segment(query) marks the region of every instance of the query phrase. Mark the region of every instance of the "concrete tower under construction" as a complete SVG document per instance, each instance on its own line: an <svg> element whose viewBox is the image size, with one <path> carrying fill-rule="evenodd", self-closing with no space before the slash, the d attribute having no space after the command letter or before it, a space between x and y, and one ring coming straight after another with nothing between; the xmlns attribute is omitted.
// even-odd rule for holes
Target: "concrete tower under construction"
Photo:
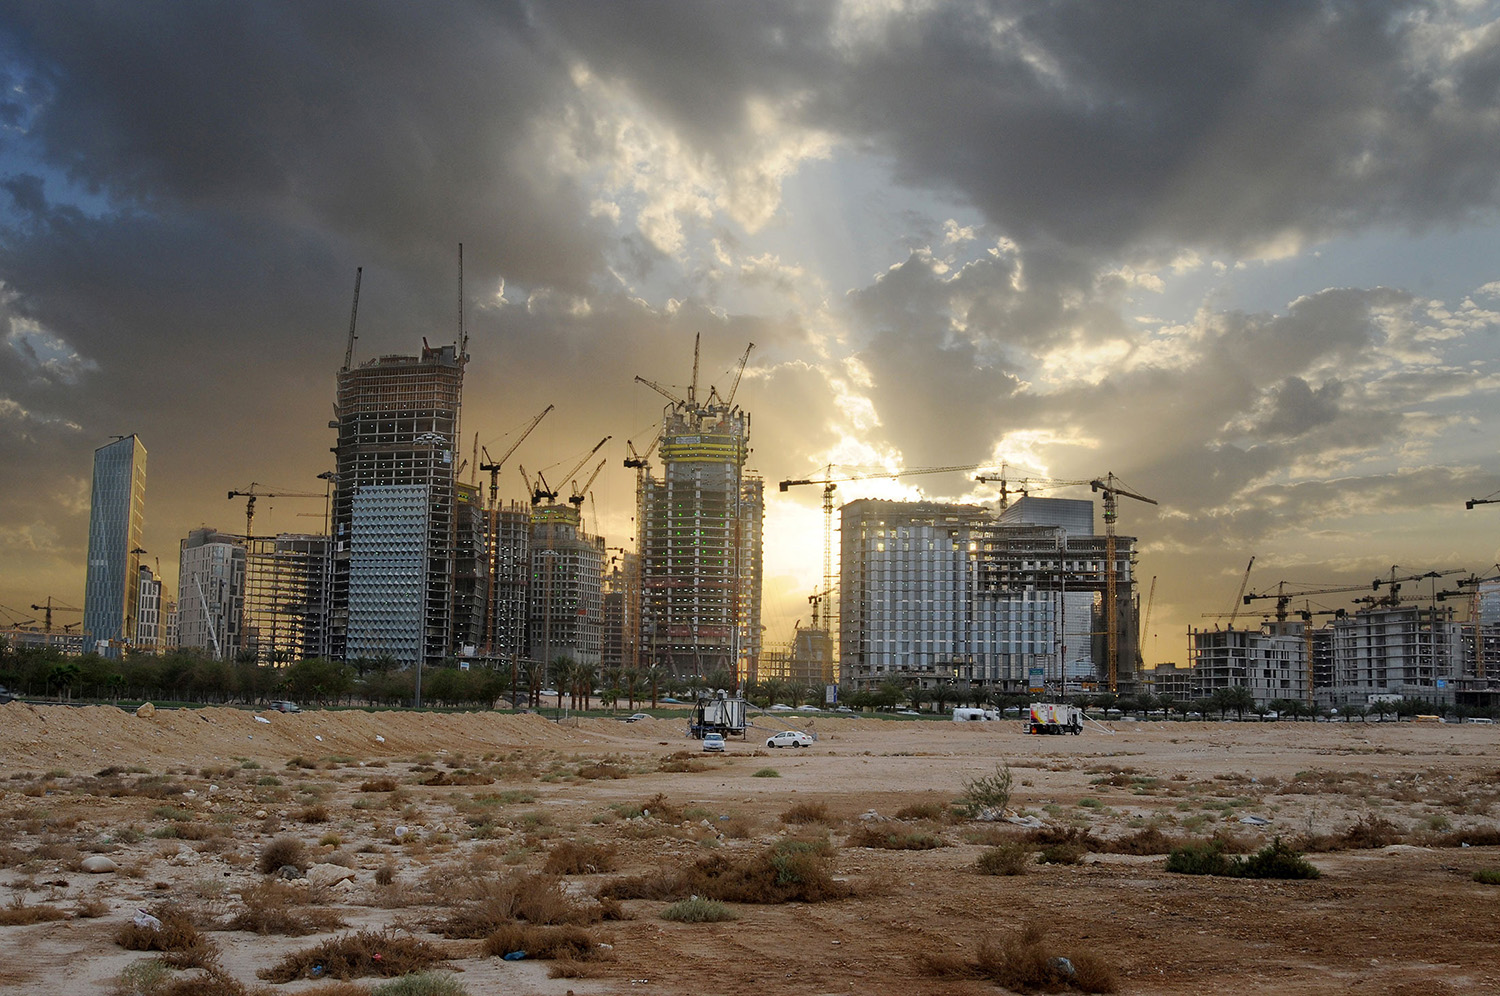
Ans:
<svg viewBox="0 0 1500 996"><path fill-rule="evenodd" d="M330 652L335 658L392 657L404 665L436 664L454 651L455 576L458 521L455 454L465 359L461 346L429 347L424 343L420 356L383 356L339 372L335 420L329 426L337 430L335 488L332 501L333 561Z"/></svg>
<svg viewBox="0 0 1500 996"><path fill-rule="evenodd" d="M654 383L636 378L669 398L658 443L662 477L648 470L639 477L638 510L641 583L641 654L651 663L661 664L679 676L733 675L739 681L753 673L761 648L763 480L745 469L749 451L750 415L733 403L734 387L723 398L711 387L706 400L696 399L697 365L695 352L694 382L683 399Z"/></svg>

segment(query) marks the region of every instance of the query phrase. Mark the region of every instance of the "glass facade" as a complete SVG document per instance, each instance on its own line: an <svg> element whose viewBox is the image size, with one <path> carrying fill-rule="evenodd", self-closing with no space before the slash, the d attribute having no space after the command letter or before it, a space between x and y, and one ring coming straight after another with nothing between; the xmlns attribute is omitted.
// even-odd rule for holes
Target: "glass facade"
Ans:
<svg viewBox="0 0 1500 996"><path fill-rule="evenodd" d="M135 434L122 438L95 451L91 495L90 524L83 621L85 650L99 650L113 657L134 638L138 616L140 555L143 532L147 452Z"/></svg>

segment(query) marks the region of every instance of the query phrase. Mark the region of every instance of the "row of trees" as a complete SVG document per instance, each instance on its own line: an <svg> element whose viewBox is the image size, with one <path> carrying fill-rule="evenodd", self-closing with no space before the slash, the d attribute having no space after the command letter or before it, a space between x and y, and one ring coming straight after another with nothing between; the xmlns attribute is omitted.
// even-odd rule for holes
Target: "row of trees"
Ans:
<svg viewBox="0 0 1500 996"><path fill-rule="evenodd" d="M130 653L118 660L91 654L67 658L55 647L13 647L0 638L0 682L22 696L64 699L141 700L255 704L282 697L322 705L405 705L415 702L417 673L388 658L361 658L342 663L316 658L280 665L263 665L247 654L229 662L214 660L205 650L184 648L160 655ZM737 687L732 673L719 669L698 677L676 678L662 666L602 667L559 656L550 662L523 660L509 666L463 668L455 659L422 671L421 702L442 707L494 708L513 704L586 710L598 703L606 707L658 706L664 698L694 699L698 694ZM1095 693L1068 696L1070 702L1093 710L1114 710L1144 718L1150 715L1219 717L1276 714L1285 719L1315 719L1328 713L1304 702L1285 698L1258 705L1246 687L1221 688L1208 697L1191 700L1147 693L1129 696ZM912 683L890 680L871 690L841 690L840 703L856 710L894 710L903 706L945 714L956 704L998 709L1023 708L1034 696L1006 691L995 685L940 685L926 690ZM754 705L821 703L823 687L773 678L745 684L740 693ZM1410 699L1341 708L1339 715L1346 719L1409 717L1416 714L1473 715L1491 713Z"/></svg>

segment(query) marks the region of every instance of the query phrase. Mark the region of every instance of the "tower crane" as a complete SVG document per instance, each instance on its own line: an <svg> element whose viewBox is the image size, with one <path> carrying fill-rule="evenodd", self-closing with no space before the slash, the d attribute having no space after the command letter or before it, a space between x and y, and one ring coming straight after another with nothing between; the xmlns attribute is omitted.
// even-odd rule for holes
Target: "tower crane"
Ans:
<svg viewBox="0 0 1500 996"><path fill-rule="evenodd" d="M486 447L480 446L484 461L477 463L477 469L489 473L490 479L487 515L488 533L490 545L488 570L489 578L485 623L486 641L486 657L490 656L493 650L494 613L499 571L499 544L496 540L498 476L504 463L516 450L554 406L550 404L530 420L512 444L503 452L498 460L492 458Z"/></svg>
<svg viewBox="0 0 1500 996"><path fill-rule="evenodd" d="M573 483L573 493L567 500L576 508L581 507L589 488L602 470L607 461L602 459L580 488L575 479Z"/></svg>
<svg viewBox="0 0 1500 996"><path fill-rule="evenodd" d="M1473 498L1466 500L1465 505L1466 510L1471 510L1477 505L1496 503L1500 503L1500 491L1496 491L1482 498Z"/></svg>
<svg viewBox="0 0 1500 996"><path fill-rule="evenodd" d="M731 408L749 356L754 347L754 343L750 342L741 357L737 366L734 379L727 397L722 399L722 405L726 408ZM716 387L710 386L710 406L718 396Z"/></svg>
<svg viewBox="0 0 1500 996"><path fill-rule="evenodd" d="M632 442L627 440L627 448L628 454L623 463L624 467L643 471L649 467L649 460L660 440L660 435L654 438L644 454L638 453L635 449Z"/></svg>
<svg viewBox="0 0 1500 996"><path fill-rule="evenodd" d="M1256 558L1253 554L1248 563L1230 613L1228 624L1231 628L1237 616L1240 607L1243 603L1243 597L1247 588L1250 575Z"/></svg>
<svg viewBox="0 0 1500 996"><path fill-rule="evenodd" d="M231 500L237 497L246 497L246 532L244 537L248 540L253 538L252 526L257 497L277 498L281 497L298 498L315 498L326 499L326 494L292 491L279 489L273 490L257 490L264 487L256 482L252 482L247 489L242 491L230 490L226 497Z"/></svg>
<svg viewBox="0 0 1500 996"><path fill-rule="evenodd" d="M1092 480L1067 480L1042 477L1026 477L1012 483L1003 467L999 475L980 474L975 476L974 481L985 483L999 483L1000 498L999 507L1003 512L1008 507L1010 494L1019 494L1024 498L1032 491L1048 490L1059 487L1089 485ZM1014 488L1009 487L1011 483L1016 484Z"/></svg>
<svg viewBox="0 0 1500 996"><path fill-rule="evenodd" d="M1118 693L1119 623L1117 612L1117 591L1116 538L1117 496L1123 496L1154 505L1158 504L1156 500L1123 488L1118 485L1116 476L1111 472L1103 478L1089 481L1090 489L1103 494L1103 515L1106 533L1106 580L1105 603L1108 674L1108 691Z"/></svg>
<svg viewBox="0 0 1500 996"><path fill-rule="evenodd" d="M347 371L351 368L354 343L357 337L355 331L356 327L357 311L362 275L362 267L357 267L356 277L346 349L342 371Z"/></svg>
<svg viewBox="0 0 1500 996"><path fill-rule="evenodd" d="M44 632L52 632L52 616L54 611L77 612L82 612L82 609L59 602L53 596L48 596L44 604L31 604L30 608L34 611L44 611Z"/></svg>
<svg viewBox="0 0 1500 996"><path fill-rule="evenodd" d="M910 476L951 472L970 472L990 465L983 463L968 465L936 467L862 474L836 478L832 476L832 465L828 465L822 478L810 479L790 479L779 482L778 489L784 493L791 487L818 483L823 486L824 540L823 569L825 596L832 585L832 560L831 555L832 537L833 499L837 484L865 480L888 479ZM831 610L826 614L831 618Z"/></svg>

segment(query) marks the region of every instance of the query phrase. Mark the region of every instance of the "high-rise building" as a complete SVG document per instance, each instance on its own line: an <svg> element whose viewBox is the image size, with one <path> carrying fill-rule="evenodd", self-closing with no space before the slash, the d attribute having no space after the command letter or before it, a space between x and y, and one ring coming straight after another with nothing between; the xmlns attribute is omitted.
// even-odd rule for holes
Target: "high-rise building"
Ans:
<svg viewBox="0 0 1500 996"><path fill-rule="evenodd" d="M707 400L699 403L691 389L686 400L675 400L665 409L659 443L662 477L658 479L648 470L639 477L638 519L642 596L641 643L643 656L682 677L725 671L743 681L753 672L761 650L761 616L763 480L745 469L749 451L750 414L711 391Z"/></svg>
<svg viewBox="0 0 1500 996"><path fill-rule="evenodd" d="M246 550L242 537L219 532L211 528L202 528L191 532L180 544L177 635L177 644L182 647L197 647L211 651L216 660L230 660L241 645L245 584Z"/></svg>
<svg viewBox="0 0 1500 996"><path fill-rule="evenodd" d="M459 524L456 509L455 455L465 358L454 345L432 348L424 346L420 356L383 356L339 372L336 417L329 426L337 430L335 491L333 497L333 558L329 651L336 658L367 656L372 649L391 646L404 663L436 664L456 651L454 619ZM355 604L358 592L374 597L385 584L398 582L410 588L410 602L388 610L411 614L412 618L388 619L377 603ZM401 578L385 574L387 553L402 559ZM370 501L356 516L356 497L369 492ZM418 567L405 563L412 556L421 558ZM399 622L401 635L396 643L393 627ZM422 508L410 504L420 492ZM410 530L421 529L420 543ZM357 549L368 556L356 561Z"/></svg>
<svg viewBox="0 0 1500 996"><path fill-rule="evenodd" d="M139 569L143 532L147 452L134 433L97 449L94 455L83 627L85 648L114 655L135 636L139 598Z"/></svg>
<svg viewBox="0 0 1500 996"><path fill-rule="evenodd" d="M601 663L604 622L602 589L604 556L604 540L583 534L577 509L564 504L549 504L533 508L530 546L531 552L530 608L528 641L530 657L549 664L563 656L578 663L597 666Z"/></svg>
<svg viewBox="0 0 1500 996"><path fill-rule="evenodd" d="M993 685L1013 691L1067 691L1096 686L1104 678L1099 637L1104 627L1099 600L1108 580L1106 537L1072 534L1063 525L1001 520L983 506L861 500L848 503L841 509L840 606L840 680L859 689L894 680L931 688L938 684ZM1133 592L1133 538L1116 536L1115 579L1119 593L1122 656L1135 660L1135 618ZM1078 529L1085 520L1075 510L1059 509ZM1123 669L1122 686L1133 689L1135 667Z"/></svg>
<svg viewBox="0 0 1500 996"><path fill-rule="evenodd" d="M486 636L486 656L498 662L513 663L527 654L527 622L529 605L531 515L529 505L518 502L511 502L494 510L490 532L491 572L495 580L490 595L489 631Z"/></svg>
<svg viewBox="0 0 1500 996"><path fill-rule="evenodd" d="M137 618L133 643L139 649L155 652L160 649L163 635L162 618L162 605L163 584L149 565L140 565L139 570L139 596Z"/></svg>

